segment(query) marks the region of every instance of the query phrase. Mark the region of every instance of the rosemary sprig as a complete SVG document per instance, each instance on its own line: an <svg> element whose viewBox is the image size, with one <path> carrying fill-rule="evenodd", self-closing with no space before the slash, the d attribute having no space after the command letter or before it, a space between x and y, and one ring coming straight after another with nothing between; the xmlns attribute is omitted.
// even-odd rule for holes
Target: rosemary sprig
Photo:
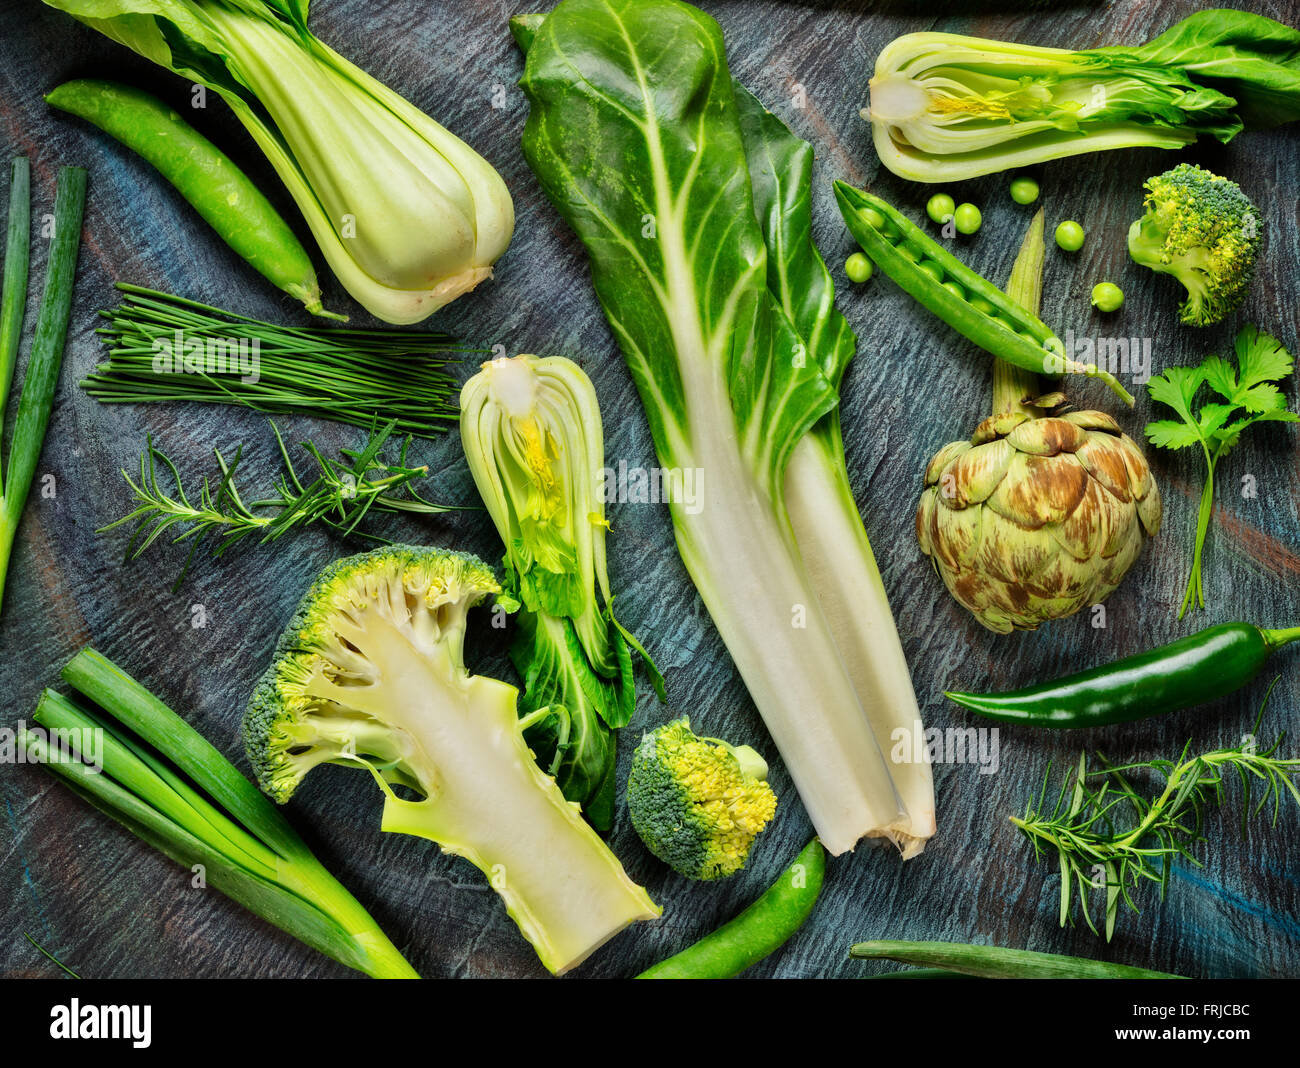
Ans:
<svg viewBox="0 0 1300 1068"><path fill-rule="evenodd" d="M81 382L82 388L103 403L194 401L238 405L269 414L303 414L369 428L379 419L393 419L399 432L435 438L459 417L456 384L446 368L460 354L484 351L461 346L446 334L412 331L284 326L257 320L165 293L119 282L116 288L125 294L119 307L99 313L108 323L98 330L110 357ZM257 375L217 362L215 354L240 352L247 360L256 347Z"/></svg>
<svg viewBox="0 0 1300 1068"><path fill-rule="evenodd" d="M455 509L426 500L417 493L412 483L428 474L427 466L408 466L409 434L402 442L396 462L389 463L380 455L396 427L393 422L371 433L361 450L341 449L341 459L327 458L311 440L301 444L317 466L317 477L305 484L291 460L279 429L271 424L285 468L270 497L246 502L234 479L242 457L242 444L230 461L213 449L221 477L215 484L205 477L196 500L186 492L177 465L149 438L141 455L139 480L121 471L137 502L134 510L98 530L100 534L131 523L136 524L126 549L127 559L136 559L163 535L174 531L173 542L193 541L195 547L210 534L212 556L220 556L239 541L253 536L260 543L273 541L296 529L319 523L343 536L355 534L383 543L386 539L356 528L370 511L432 514ZM169 477L173 488L169 491L162 483Z"/></svg>
<svg viewBox="0 0 1300 1068"><path fill-rule="evenodd" d="M1097 754L1103 768L1091 772L1084 752L1072 777L1067 777L1054 801L1049 801L1052 768L1049 763L1040 794L1028 804L1024 815L1010 820L1029 838L1038 857L1055 850L1061 871L1060 923L1063 927L1071 918L1076 897L1085 922L1094 933L1098 933L1088 906L1090 890L1105 889L1105 938L1111 939L1121 901L1138 913L1133 893L1145 879L1159 884L1164 899L1173 862L1180 857L1201 866L1192 849L1205 838L1202 829L1206 807L1222 801L1224 782L1235 772L1243 787L1243 824L1272 801L1275 826L1285 792L1300 804L1300 789L1290 776L1300 774L1300 760L1273 757L1285 735L1261 752L1253 741L1260 719L1240 745L1190 757L1190 740L1177 761L1157 760L1114 766ZM1148 770L1164 778L1164 789L1152 800L1141 795L1125 773ZM1260 786L1258 802L1252 805L1252 786Z"/></svg>

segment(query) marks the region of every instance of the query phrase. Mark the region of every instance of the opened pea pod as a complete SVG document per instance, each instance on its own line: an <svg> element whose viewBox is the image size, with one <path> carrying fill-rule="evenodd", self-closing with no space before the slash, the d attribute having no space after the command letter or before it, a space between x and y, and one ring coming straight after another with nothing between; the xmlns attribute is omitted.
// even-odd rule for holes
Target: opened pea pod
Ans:
<svg viewBox="0 0 1300 1068"><path fill-rule="evenodd" d="M838 204L848 229L870 259L915 300L954 329L995 356L1025 370L1042 375L1081 374L1101 380L1131 408L1134 398L1111 373L1068 357L1061 339L1039 318L959 260L884 200L839 181L834 184Z"/></svg>

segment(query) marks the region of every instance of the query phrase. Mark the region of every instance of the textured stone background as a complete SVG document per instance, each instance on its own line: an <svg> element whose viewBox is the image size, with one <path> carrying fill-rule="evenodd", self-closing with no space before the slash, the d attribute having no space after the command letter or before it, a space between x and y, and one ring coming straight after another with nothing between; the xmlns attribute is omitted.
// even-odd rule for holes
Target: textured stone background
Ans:
<svg viewBox="0 0 1300 1068"><path fill-rule="evenodd" d="M323 564L353 548L318 532L196 564L179 593L169 591L185 552L169 546L122 567L123 536L94 534L129 505L117 469L133 463L150 432L194 479L212 470L211 450L245 444L247 487L266 487L279 470L265 418L216 406L103 407L74 385L99 359L95 310L113 303L112 282L125 279L263 317L297 320L299 312L233 255L151 169L97 131L50 113L39 94L68 77L105 74L140 84L185 107L187 86L34 0L0 10L0 158L23 152L33 159L35 212L50 210L57 165L77 162L92 171L86 234L62 386L39 471L56 476L57 497L30 501L14 556L0 634L0 682L6 723L26 716L67 657L91 642L148 683L243 767L237 724L249 690L306 582ZM879 277L840 296L861 343L844 392L844 422L855 489L888 586L927 722L940 728L965 721L941 696L944 686L1005 688L1140 650L1218 621L1241 617L1271 626L1300 622L1295 431L1263 426L1225 463L1206 565L1207 612L1176 622L1202 471L1192 453L1152 457L1167 503L1166 529L1108 604L1105 630L1079 616L1032 634L990 635L951 600L915 546L911 517L925 460L986 415L990 360ZM967 765L936 768L940 832L923 857L907 864L870 848L834 861L814 920L753 975L852 977L880 967L846 961L848 943L866 937L956 939L1074 953L1209 977L1293 975L1300 942L1300 869L1284 845L1297 834L1294 808L1274 832L1258 820L1242 836L1237 792L1208 822L1203 867L1176 865L1165 904L1144 888L1142 916L1124 915L1112 945L1056 923L1058 880L1005 821L1035 791L1048 758L1070 763L1084 744L1120 759L1174 755L1189 737L1206 749L1238 739L1265 690L1263 679L1234 698L1162 720L1073 736L1004 730L998 775ZM604 408L608 462L654 463L643 413L589 287L584 254L540 193L518 147L526 110L504 2L320 0L312 23L317 34L468 139L502 171L516 198L518 233L493 282L440 314L434 325L486 346L574 356L593 377ZM34 768L0 768L0 975L55 975L20 935L28 933L87 977L341 976L348 973L211 892L189 890L187 874L105 820ZM929 193L881 171L858 112L876 53L897 34L930 28L1068 47L1141 42L1201 5L1186 2L980 3L796 3L705 2L725 28L734 72L817 148L816 235L837 272L850 248L829 192L833 177L869 186L918 215ZM1253 320L1296 350L1298 129L1291 127L1182 153L1242 182L1268 219L1266 258L1249 302L1232 323L1199 332L1176 324L1176 285L1128 262L1122 236L1139 209L1141 180L1177 161L1157 151L1079 157L1040 169L1049 223L1076 217L1090 234L1080 255L1048 254L1043 317L1064 332L1152 336L1157 367L1197 361ZM332 768L314 774L290 806L290 817L426 976L538 976L542 969L476 871L422 841L377 832L380 797L366 776ZM774 750L680 563L661 507L614 506L611 574L625 621L642 635L666 672L672 707L659 708L646 686L636 720L622 738L621 780L638 729L687 710L707 732ZM577 974L628 976L717 926L763 889L811 832L778 758L772 780L784 803L746 872L722 885L687 884L647 854L623 817L611 845L666 910L663 921L620 936ZM1028 217L994 176L952 191L982 206L985 227L961 254L988 277L1004 280ZM482 514L385 522L384 533L498 556L496 536ZM296 211L234 118L216 101L193 120L246 167L292 220ZM475 496L455 437L417 446L441 498L468 504ZM1268 730L1297 725L1295 653L1281 655ZM469 644L476 667L510 677L499 636L481 621ZM290 434L331 446L355 444L360 433L312 420L283 420ZM1092 283L1113 278L1129 297L1121 315L1102 319L1087 304ZM1103 386L1071 386L1075 402L1115 410ZM1120 421L1134 435L1151 413L1144 396ZM1292 3L1241 4L1294 21ZM1258 479L1258 499L1240 497L1244 475ZM44 250L35 249L32 292L44 273Z"/></svg>

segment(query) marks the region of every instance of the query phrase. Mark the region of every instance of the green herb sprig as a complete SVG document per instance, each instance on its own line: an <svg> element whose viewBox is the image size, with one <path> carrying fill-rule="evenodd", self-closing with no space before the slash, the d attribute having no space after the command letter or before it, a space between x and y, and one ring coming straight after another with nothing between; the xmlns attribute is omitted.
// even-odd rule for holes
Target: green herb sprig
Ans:
<svg viewBox="0 0 1300 1068"><path fill-rule="evenodd" d="M428 467L408 465L409 436L403 440L396 461L389 463L381 454L394 431L394 422L372 433L362 449L340 449L342 460L327 458L311 440L301 444L319 469L314 480L304 483L291 459L279 429L271 424L285 469L275 487L275 496L247 502L236 486L235 475L242 458L242 444L230 461L213 449L221 477L215 484L206 477L196 499L186 492L177 465L149 438L141 456L138 480L121 471L137 502L134 510L100 529L99 534L133 523L137 524L125 549L128 560L137 558L165 533L175 532L172 542L201 541L211 534L212 556L219 556L240 541L253 536L260 543L273 541L296 529L320 523L341 536L356 534L381 543L387 540L357 527L370 512L433 514L455 509L420 497L412 483L428 474ZM163 485L169 475L173 489Z"/></svg>
<svg viewBox="0 0 1300 1068"><path fill-rule="evenodd" d="M1179 614L1180 620L1194 601L1202 608L1205 604L1202 580L1202 554L1213 510L1214 480L1217 464L1238 442L1243 431L1259 422L1300 422L1300 415L1288 410L1286 400L1276 383L1292 375L1293 358L1278 340L1250 325L1240 331L1234 342L1237 367L1217 355L1210 355L1198 368L1171 367L1151 379L1147 387L1151 398L1174 409L1180 419L1149 422L1145 428L1146 437L1157 447L1175 450L1199 444L1206 462L1207 475L1201 495L1192 565ZM1206 385L1224 401L1205 403L1193 415L1193 406L1202 385Z"/></svg>
<svg viewBox="0 0 1300 1068"><path fill-rule="evenodd" d="M413 331L283 326L232 313L173 295L119 282L116 288L125 295L118 308L100 312L108 324L98 330L110 357L81 382L82 389L104 403L197 401L241 406L268 414L308 415L368 428L379 419L393 419L399 432L435 438L458 418L457 386L446 367L462 354L485 351L460 346L447 334ZM181 373L158 367L159 345L176 346L177 337L186 346L222 347L257 342L257 381L246 380L239 370L209 373L201 367Z"/></svg>
<svg viewBox="0 0 1300 1068"><path fill-rule="evenodd" d="M1088 904L1090 890L1105 889L1105 933L1111 939L1121 900L1137 913L1133 892L1145 879L1159 884L1163 901L1173 861L1181 857L1200 867L1192 849L1204 839L1202 828L1206 807L1222 802L1224 782L1235 772L1243 787L1243 824L1272 801L1275 826L1285 792L1300 805L1300 789L1291 777L1300 773L1300 759L1281 759L1274 756L1284 737L1280 736L1268 749L1258 750L1253 739L1260 719L1241 745L1190 756L1190 740L1176 761L1156 760L1113 766L1098 754L1102 769L1091 772L1084 752L1072 777L1067 778L1054 802L1050 800L1051 766L1049 762L1040 794L1027 805L1024 816L1009 818L1032 842L1037 857L1055 851L1061 870L1060 922L1063 927L1071 919L1075 897L1089 929L1098 934ZM1142 796L1126 775L1135 771L1148 771L1164 777L1164 789L1152 800ZM1259 799L1252 803L1252 786L1259 786Z"/></svg>

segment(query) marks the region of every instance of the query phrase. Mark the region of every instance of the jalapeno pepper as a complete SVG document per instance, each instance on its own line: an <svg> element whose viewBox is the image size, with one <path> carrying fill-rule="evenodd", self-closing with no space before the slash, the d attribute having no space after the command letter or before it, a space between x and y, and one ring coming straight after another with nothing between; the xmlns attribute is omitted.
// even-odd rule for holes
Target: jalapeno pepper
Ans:
<svg viewBox="0 0 1300 1068"><path fill-rule="evenodd" d="M884 200L839 181L834 184L838 204L848 229L871 260L900 287L940 319L995 356L1032 372L1052 376L1064 373L1082 374L1100 379L1131 407L1133 397L1111 374L1069 358L1059 337L1044 323L986 279L968 267Z"/></svg>
<svg viewBox="0 0 1300 1068"><path fill-rule="evenodd" d="M1239 689L1254 679L1275 650L1300 638L1300 628L1264 629L1250 624L1235 622L1216 625L1164 646L1048 683L1000 694L947 692L945 696L985 717L1009 723L1062 728L1086 728L1136 720L1202 704Z"/></svg>

